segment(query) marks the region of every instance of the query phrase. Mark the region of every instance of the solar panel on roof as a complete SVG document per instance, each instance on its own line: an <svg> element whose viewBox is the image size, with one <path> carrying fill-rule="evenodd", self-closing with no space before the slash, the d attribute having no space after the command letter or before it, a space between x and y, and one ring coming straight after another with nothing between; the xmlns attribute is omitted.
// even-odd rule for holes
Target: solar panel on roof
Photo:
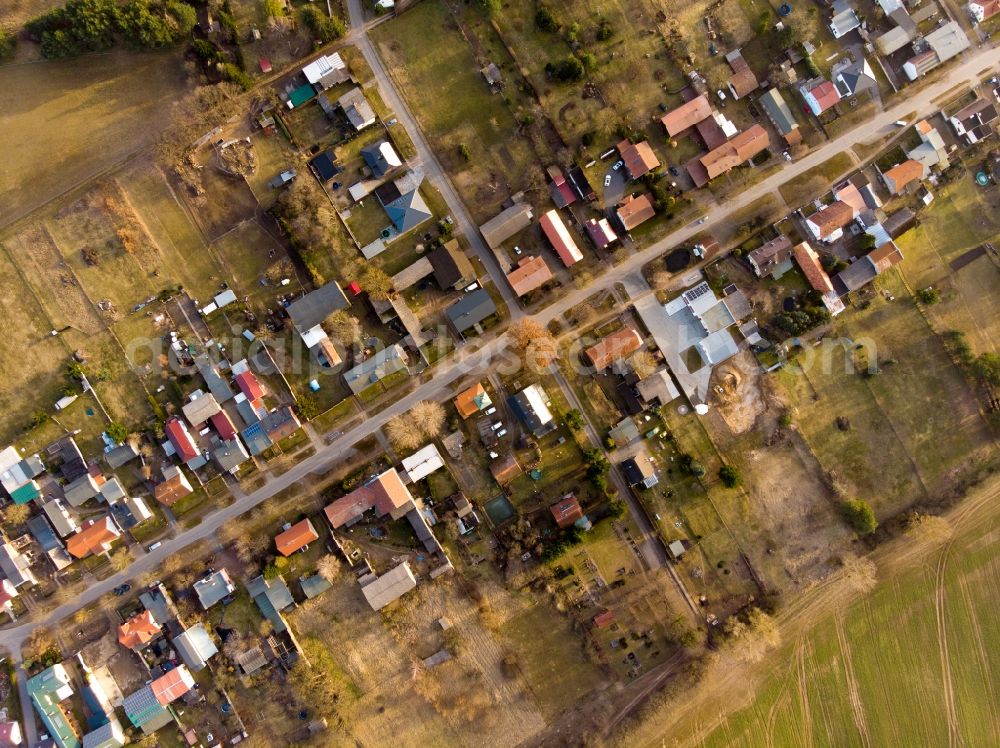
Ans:
<svg viewBox="0 0 1000 748"><path fill-rule="evenodd" d="M690 301L698 298L710 292L711 290L710 286L706 283L702 283L684 293L685 298Z"/></svg>

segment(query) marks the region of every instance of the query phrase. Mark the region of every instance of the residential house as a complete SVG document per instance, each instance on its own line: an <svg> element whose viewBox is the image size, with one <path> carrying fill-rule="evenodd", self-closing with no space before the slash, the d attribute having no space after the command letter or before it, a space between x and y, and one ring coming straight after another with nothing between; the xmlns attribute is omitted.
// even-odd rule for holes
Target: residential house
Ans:
<svg viewBox="0 0 1000 748"><path fill-rule="evenodd" d="M854 220L854 209L848 204L837 200L805 218L806 227L816 240L831 243L840 239L843 235L843 229Z"/></svg>
<svg viewBox="0 0 1000 748"><path fill-rule="evenodd" d="M589 218L585 224L586 232L597 249L605 249L612 243L619 239L606 218Z"/></svg>
<svg viewBox="0 0 1000 748"><path fill-rule="evenodd" d="M801 133L799 125L784 98L778 88L772 88L760 96L758 100L765 113L775 127L778 132L784 139L787 145L792 146L801 143Z"/></svg>
<svg viewBox="0 0 1000 748"><path fill-rule="evenodd" d="M37 580L31 569L30 558L16 550L10 542L5 542L0 545L0 572L16 589L26 585L37 585Z"/></svg>
<svg viewBox="0 0 1000 748"><path fill-rule="evenodd" d="M325 507L324 513L333 530L359 522L364 513L373 509L378 517L389 516L394 520L402 518L414 505L413 498L394 467L377 476Z"/></svg>
<svg viewBox="0 0 1000 748"><path fill-rule="evenodd" d="M173 505L177 501L193 492L193 488L184 472L178 465L165 465L162 470L163 480L154 487L154 498L163 505L168 507Z"/></svg>
<svg viewBox="0 0 1000 748"><path fill-rule="evenodd" d="M913 42L917 35L917 25L901 3L887 15L894 25L890 30L874 38L875 48L880 56L886 57L898 51L907 45Z"/></svg>
<svg viewBox="0 0 1000 748"><path fill-rule="evenodd" d="M83 524L76 534L70 537L66 544L67 550L74 558L83 558L93 554L105 553L109 551L113 543L121 534L110 515L106 515L98 519L93 519Z"/></svg>
<svg viewBox="0 0 1000 748"><path fill-rule="evenodd" d="M497 93L501 91L503 87L502 73L496 63L491 62L480 70L487 84L493 93Z"/></svg>
<svg viewBox="0 0 1000 748"><path fill-rule="evenodd" d="M128 741L121 724L113 715L108 721L85 734L82 741L82 748L122 748Z"/></svg>
<svg viewBox="0 0 1000 748"><path fill-rule="evenodd" d="M205 461L198 449L185 423L175 416L168 419L164 425L164 431L168 439L168 443L180 460L194 469L205 464Z"/></svg>
<svg viewBox="0 0 1000 748"><path fill-rule="evenodd" d="M841 97L838 88L830 81L819 78L813 78L799 87L799 91L812 114L818 116L835 106L839 102Z"/></svg>
<svg viewBox="0 0 1000 748"><path fill-rule="evenodd" d="M23 459L15 447L9 446L0 451L0 484L7 496L17 504L24 504L40 496L39 485L35 479L45 470L37 454Z"/></svg>
<svg viewBox="0 0 1000 748"><path fill-rule="evenodd" d="M866 91L878 91L878 84L871 66L864 56L858 55L859 59L855 61L847 59L836 62L831 71L831 77L841 98L849 98L860 94Z"/></svg>
<svg viewBox="0 0 1000 748"><path fill-rule="evenodd" d="M591 202L596 200L597 196L596 192L587 179L583 170L580 166L573 166L568 170L567 175L570 183L581 199Z"/></svg>
<svg viewBox="0 0 1000 748"><path fill-rule="evenodd" d="M615 618L613 611L606 609L593 616L592 623L595 628L604 628L610 625L614 622Z"/></svg>
<svg viewBox="0 0 1000 748"><path fill-rule="evenodd" d="M902 69L909 80L915 80L925 74L938 65L954 57L970 47L970 41L965 32L957 22L951 21L924 35L925 46L930 48L925 51L920 52L903 64Z"/></svg>
<svg viewBox="0 0 1000 748"><path fill-rule="evenodd" d="M407 372L407 356L401 345L397 343L377 351L371 356L350 369L344 372L343 377L349 389L355 396L393 374L400 372Z"/></svg>
<svg viewBox="0 0 1000 748"><path fill-rule="evenodd" d="M401 460L403 471L409 478L414 483L423 479L444 466L444 461L435 444L431 443Z"/></svg>
<svg viewBox="0 0 1000 748"><path fill-rule="evenodd" d="M161 627L150 611L144 610L120 625L118 631L118 638L119 644L128 649L137 649L143 647L160 635Z"/></svg>
<svg viewBox="0 0 1000 748"><path fill-rule="evenodd" d="M103 457L110 469L117 470L138 457L139 453L136 444L130 441L127 441L122 444L105 450Z"/></svg>
<svg viewBox="0 0 1000 748"><path fill-rule="evenodd" d="M360 153L375 178L380 178L402 165L402 160L387 140L380 140L361 148Z"/></svg>
<svg viewBox="0 0 1000 748"><path fill-rule="evenodd" d="M617 207L616 214L625 231L628 232L656 215L656 211L652 200L649 194L643 193L639 195L631 194L624 197Z"/></svg>
<svg viewBox="0 0 1000 748"><path fill-rule="evenodd" d="M171 642L178 652L185 665L193 672L198 672L206 667L209 659L218 653L218 648L203 624L199 623L173 638Z"/></svg>
<svg viewBox="0 0 1000 748"><path fill-rule="evenodd" d="M648 406L655 405L664 406L679 397L680 393L673 381L668 368L664 366L659 369L649 376L637 382L635 386L638 397Z"/></svg>
<svg viewBox="0 0 1000 748"><path fill-rule="evenodd" d="M566 267L570 267L583 259L583 255L562 219L557 210L553 209L545 213L540 219L540 225L545 235L553 248Z"/></svg>
<svg viewBox="0 0 1000 748"><path fill-rule="evenodd" d="M584 350L584 356L597 372L602 372L616 362L620 361L630 355L642 346L642 339L638 332L631 327L625 327L606 336L596 344Z"/></svg>
<svg viewBox="0 0 1000 748"><path fill-rule="evenodd" d="M74 438L68 435L47 450L48 456L57 458L59 465L59 473L67 483L71 483L87 473L89 469Z"/></svg>
<svg viewBox="0 0 1000 748"><path fill-rule="evenodd" d="M300 577L300 587L307 600L317 597L329 589L332 585L330 581L320 574L315 574L304 578Z"/></svg>
<svg viewBox="0 0 1000 748"><path fill-rule="evenodd" d="M331 313L349 308L350 302L336 281L331 281L293 301L286 310L293 325L300 331L306 331L322 323ZM236 377L236 381L242 392L252 401L264 397L264 391L248 367Z"/></svg>
<svg viewBox="0 0 1000 748"><path fill-rule="evenodd" d="M317 180L324 184L334 178L340 171L335 162L336 158L332 150L327 150L321 152L308 161L308 166L315 176Z"/></svg>
<svg viewBox="0 0 1000 748"><path fill-rule="evenodd" d="M65 486L63 492L65 500L70 506L78 507L100 494L100 487L94 475L89 473L85 473L72 482Z"/></svg>
<svg viewBox="0 0 1000 748"><path fill-rule="evenodd" d="M212 427L223 441L231 440L236 438L238 433L235 426L230 417L225 411L221 411L208 419Z"/></svg>
<svg viewBox="0 0 1000 748"><path fill-rule="evenodd" d="M127 497L127 493L119 480L116 476L112 476L104 481L100 487L99 497L102 502L112 505L125 500Z"/></svg>
<svg viewBox="0 0 1000 748"><path fill-rule="evenodd" d="M375 123L376 117L374 111L365 96L361 88L355 87L340 97L337 101L337 106L342 109L349 122L355 130L359 131Z"/></svg>
<svg viewBox="0 0 1000 748"><path fill-rule="evenodd" d="M770 141L766 130L759 123L754 125L722 144L688 163L687 169L696 186L701 187L713 179L748 161L769 148Z"/></svg>
<svg viewBox="0 0 1000 748"><path fill-rule="evenodd" d="M581 507L576 497L572 495L568 495L556 503L550 506L550 511L557 525L560 529L564 529L574 525L579 521L584 519L584 515Z"/></svg>
<svg viewBox="0 0 1000 748"><path fill-rule="evenodd" d="M554 202L558 208L563 208L576 202L578 195L572 186L567 180L565 175L561 168L555 165L547 167L547 173L550 179L549 188L550 193Z"/></svg>
<svg viewBox="0 0 1000 748"><path fill-rule="evenodd" d="M293 595L280 575L269 579L259 576L248 583L247 589L264 618L271 622L275 633L284 633L287 629L287 625L281 612L294 605Z"/></svg>
<svg viewBox="0 0 1000 748"><path fill-rule="evenodd" d="M862 213L869 209L864 197L859 189L855 184L848 180L834 187L833 194L836 201L843 203L848 206L851 210L852 219L858 219Z"/></svg>
<svg viewBox="0 0 1000 748"><path fill-rule="evenodd" d="M376 188L374 192L396 231L401 235L407 233L433 217L419 189L423 176L420 172L411 171Z"/></svg>
<svg viewBox="0 0 1000 748"><path fill-rule="evenodd" d="M899 195L911 185L920 181L924 176L924 166L916 160L910 159L893 167L882 174L882 179L891 195Z"/></svg>
<svg viewBox="0 0 1000 748"><path fill-rule="evenodd" d="M212 572L195 582L193 586L194 591L203 609L208 610L234 592L236 588L231 579L227 570L223 568Z"/></svg>
<svg viewBox="0 0 1000 748"><path fill-rule="evenodd" d="M75 532L78 528L78 524L75 517L66 507L60 499L53 499L42 505L42 510L52 525L59 537L65 537Z"/></svg>
<svg viewBox="0 0 1000 748"><path fill-rule="evenodd" d="M251 458L240 439L233 438L222 442L211 451L211 457L216 466L221 473L236 474L241 466Z"/></svg>
<svg viewBox="0 0 1000 748"><path fill-rule="evenodd" d="M829 26L832 33L835 39L839 39L860 26L861 22L854 9L848 0L834 0L832 7L832 16Z"/></svg>
<svg viewBox="0 0 1000 748"><path fill-rule="evenodd" d="M380 610L415 588L417 583L408 563L404 561L381 576L371 574L361 578L362 592L366 600L374 611Z"/></svg>
<svg viewBox="0 0 1000 748"><path fill-rule="evenodd" d="M280 555L287 557L301 550L305 550L309 544L318 540L319 536L309 518L306 518L289 527L275 537L275 546Z"/></svg>
<svg viewBox="0 0 1000 748"><path fill-rule="evenodd" d="M460 392L453 400L458 413L463 419L467 419L472 416L486 409L492 405L492 401L482 384L478 381L476 384Z"/></svg>
<svg viewBox="0 0 1000 748"><path fill-rule="evenodd" d="M145 589L139 596L139 601L143 608L151 613L156 621L169 626L170 622L178 620L178 612L167 590L162 583L158 583Z"/></svg>
<svg viewBox="0 0 1000 748"><path fill-rule="evenodd" d="M621 464L622 473L630 486L645 488L651 488L658 484L659 480L656 471L655 465L646 448L642 446L636 455L625 460Z"/></svg>
<svg viewBox="0 0 1000 748"><path fill-rule="evenodd" d="M674 138L693 127L698 123L712 116L712 108L707 96L703 94L668 112L663 118L660 118L669 138Z"/></svg>
<svg viewBox="0 0 1000 748"><path fill-rule="evenodd" d="M841 296L862 287L873 280L879 275L902 261L903 256L897 245L892 240L886 240L867 255L855 261L832 279L836 291Z"/></svg>
<svg viewBox="0 0 1000 748"><path fill-rule="evenodd" d="M550 400L542 387L538 384L533 384L507 399L507 405L518 419L522 422L527 429L537 437L540 437L556 428L556 424L549 408Z"/></svg>
<svg viewBox="0 0 1000 748"><path fill-rule="evenodd" d="M969 2L966 7L967 12L972 20L977 24L982 23L996 15L1000 10L1000 0L974 0L973 2Z"/></svg>
<svg viewBox="0 0 1000 748"><path fill-rule="evenodd" d="M541 287L546 283L552 280L553 276L551 271L541 256L526 256L519 261L516 267L509 272L506 277L516 295L520 298Z"/></svg>
<svg viewBox="0 0 1000 748"><path fill-rule="evenodd" d="M792 247L790 239L782 234L747 254L747 259L758 278L773 276L778 278L791 267Z"/></svg>
<svg viewBox="0 0 1000 748"><path fill-rule="evenodd" d="M624 162L624 167L629 177L634 180L659 167L660 163L647 140L633 145L628 139L619 142L616 146L621 158Z"/></svg>
<svg viewBox="0 0 1000 748"><path fill-rule="evenodd" d="M726 60L734 74L727 80L727 85L734 99L740 99L750 94L760 86L756 76L750 68L739 49L735 49L726 54Z"/></svg>
<svg viewBox="0 0 1000 748"><path fill-rule="evenodd" d="M533 215L531 206L525 203L516 202L480 227L480 232L489 247L494 250L498 248L508 239L531 225Z"/></svg>
<svg viewBox="0 0 1000 748"><path fill-rule="evenodd" d="M185 665L179 665L153 680L150 685L154 698L164 707L183 696L195 686L195 680Z"/></svg>
<svg viewBox="0 0 1000 748"><path fill-rule="evenodd" d="M471 328L475 328L488 319L498 314L494 300L487 290L481 287L469 293L464 295L445 310L446 319L455 333L460 337Z"/></svg>
<svg viewBox="0 0 1000 748"><path fill-rule="evenodd" d="M803 242L794 247L794 256L796 261L811 287L822 295L823 303L831 315L835 316L844 310L844 306L834 288L832 282L823 266L817 253L808 243Z"/></svg>
<svg viewBox="0 0 1000 748"><path fill-rule="evenodd" d="M144 734L151 734L173 721L173 715L158 699L152 689L151 684L148 684L124 698L122 706L129 720L134 727L141 729Z"/></svg>
<svg viewBox="0 0 1000 748"><path fill-rule="evenodd" d="M81 743L62 705L74 692L69 674L62 663L53 665L27 680L26 690L49 738L60 748L80 748Z"/></svg>
<svg viewBox="0 0 1000 748"><path fill-rule="evenodd" d="M182 411L188 422L198 430L211 417L222 411L221 407L211 394L206 394L197 389L190 397L189 401L182 406Z"/></svg>
<svg viewBox="0 0 1000 748"><path fill-rule="evenodd" d="M44 515L35 515L27 520L27 528L58 572L72 564L72 559L67 553L64 546Z"/></svg>
<svg viewBox="0 0 1000 748"><path fill-rule="evenodd" d="M308 82L322 90L331 88L350 79L350 71L339 53L321 56L303 68L302 72Z"/></svg>
<svg viewBox="0 0 1000 748"><path fill-rule="evenodd" d="M991 123L996 120L998 115L997 108L989 99L980 98L972 103L962 108L948 119L957 135L968 145L973 145L988 136L992 131Z"/></svg>
<svg viewBox="0 0 1000 748"><path fill-rule="evenodd" d="M925 120L921 120L914 125L914 129L921 140L921 144L906 153L908 158L918 162L923 166L926 175L934 168L947 169L950 165L946 144L938 130Z"/></svg>
<svg viewBox="0 0 1000 748"><path fill-rule="evenodd" d="M476 280L475 270L467 255L462 251L457 239L453 239L433 249L427 256L432 266L435 281L442 290L459 290L469 285Z"/></svg>

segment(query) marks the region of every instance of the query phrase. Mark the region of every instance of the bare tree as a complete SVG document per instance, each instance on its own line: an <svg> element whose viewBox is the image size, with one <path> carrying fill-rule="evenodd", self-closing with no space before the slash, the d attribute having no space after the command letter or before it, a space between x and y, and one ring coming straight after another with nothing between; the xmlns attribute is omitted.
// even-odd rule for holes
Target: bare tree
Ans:
<svg viewBox="0 0 1000 748"><path fill-rule="evenodd" d="M357 344L362 339L362 330L358 319L343 310L336 310L326 317L322 324L326 331L332 339L347 347Z"/></svg>
<svg viewBox="0 0 1000 748"><path fill-rule="evenodd" d="M341 570L341 565L338 559L333 554L327 554L320 559L317 564L317 571L322 577L331 583L337 579Z"/></svg>
<svg viewBox="0 0 1000 748"><path fill-rule="evenodd" d="M409 412L411 418L419 427L426 438L431 439L441 434L445 424L446 418L444 407L438 402L424 400L417 403Z"/></svg>
<svg viewBox="0 0 1000 748"><path fill-rule="evenodd" d="M921 513L914 513L907 518L905 531L907 535L915 539L925 541L937 545L945 542L950 539L953 533L952 527L946 518L940 516Z"/></svg>
<svg viewBox="0 0 1000 748"><path fill-rule="evenodd" d="M129 567L132 562L132 555L128 548L123 547L113 552L109 558L112 568L117 572L123 571Z"/></svg>
<svg viewBox="0 0 1000 748"><path fill-rule="evenodd" d="M3 518L8 525L17 526L24 524L28 519L30 515L30 507L26 504L13 504L3 511Z"/></svg>
<svg viewBox="0 0 1000 748"><path fill-rule="evenodd" d="M420 446L423 440L423 432L419 424L408 414L401 414L390 419L385 426L385 432L395 449L406 450L414 449Z"/></svg>
<svg viewBox="0 0 1000 748"><path fill-rule="evenodd" d="M557 347L556 340L549 330L532 318L526 317L510 325L508 332L510 347L520 358L523 364L533 371L541 371L547 368L555 358Z"/></svg>
<svg viewBox="0 0 1000 748"><path fill-rule="evenodd" d="M877 585L877 568L874 562L867 558L861 558L854 556L849 556L843 560L843 578L849 586L861 594L867 594Z"/></svg>
<svg viewBox="0 0 1000 748"><path fill-rule="evenodd" d="M645 379L654 373L657 368L657 363L651 352L644 350L638 350L629 358L629 364L636 375L641 379Z"/></svg>
<svg viewBox="0 0 1000 748"><path fill-rule="evenodd" d="M759 662L768 651L777 647L781 640L777 625L773 618L761 609L754 607L748 613L746 619L735 617L730 618L725 625L724 630L727 635L726 648L739 659L748 662Z"/></svg>
<svg viewBox="0 0 1000 748"><path fill-rule="evenodd" d="M365 270L362 277L362 281L364 289L368 294L370 298L377 300L385 300L393 293L394 289L392 280L385 271L374 265L368 265Z"/></svg>

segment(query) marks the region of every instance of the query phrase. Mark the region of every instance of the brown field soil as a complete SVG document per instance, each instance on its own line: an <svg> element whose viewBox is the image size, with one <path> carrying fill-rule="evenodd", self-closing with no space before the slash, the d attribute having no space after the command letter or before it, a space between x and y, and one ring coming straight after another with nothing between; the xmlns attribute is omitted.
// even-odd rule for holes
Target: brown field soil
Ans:
<svg viewBox="0 0 1000 748"><path fill-rule="evenodd" d="M92 177L152 142L165 121L171 102L185 89L178 52L135 54L114 52L66 61L48 61L0 66L0 110L4 111L5 158L0 166L0 226L21 216L76 185Z"/></svg>

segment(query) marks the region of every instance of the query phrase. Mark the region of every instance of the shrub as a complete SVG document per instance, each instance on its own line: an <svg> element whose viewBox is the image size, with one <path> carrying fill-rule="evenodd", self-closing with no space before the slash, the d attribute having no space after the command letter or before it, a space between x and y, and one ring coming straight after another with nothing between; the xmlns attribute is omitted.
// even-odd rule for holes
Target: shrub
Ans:
<svg viewBox="0 0 1000 748"><path fill-rule="evenodd" d="M459 152L465 161L471 161L472 156L471 151L467 144L463 143L459 147Z"/></svg>
<svg viewBox="0 0 1000 748"><path fill-rule="evenodd" d="M583 63L576 56L570 55L560 61L555 63L548 63L545 68L547 74L557 81L564 82L573 82L578 81L583 77L584 71Z"/></svg>
<svg viewBox="0 0 1000 748"><path fill-rule="evenodd" d="M224 63L221 68L222 75L224 79L240 86L246 91L253 87L253 79L238 66L232 63Z"/></svg>
<svg viewBox="0 0 1000 748"><path fill-rule="evenodd" d="M549 33L554 33L558 31L560 27L559 23L552 12L547 6L541 5L536 12L535 17L535 23L538 28Z"/></svg>
<svg viewBox="0 0 1000 748"><path fill-rule="evenodd" d="M605 19L600 22L596 32L596 39L599 41L608 41L613 35L614 31L610 22Z"/></svg>
<svg viewBox="0 0 1000 748"><path fill-rule="evenodd" d="M866 501L858 499L850 499L842 502L841 509L845 518L854 531L860 535L868 535L874 532L879 525L872 508Z"/></svg>
<svg viewBox="0 0 1000 748"><path fill-rule="evenodd" d="M16 36L4 28L0 27L0 60L12 58L15 52L17 40Z"/></svg>
<svg viewBox="0 0 1000 748"><path fill-rule="evenodd" d="M124 442L128 436L128 429L123 424L116 422L112 422L105 430L109 438L113 439L118 445Z"/></svg>
<svg viewBox="0 0 1000 748"><path fill-rule="evenodd" d="M741 483L741 476L738 470L734 467L727 465L725 465L720 468L718 475L723 484L728 488L733 488Z"/></svg>
<svg viewBox="0 0 1000 748"><path fill-rule="evenodd" d="M480 0L481 6L491 15L498 15L501 9L501 0Z"/></svg>
<svg viewBox="0 0 1000 748"><path fill-rule="evenodd" d="M564 420L567 426L574 431L582 431L584 427L584 423L580 411L576 409L573 409L566 413Z"/></svg>
<svg viewBox="0 0 1000 748"><path fill-rule="evenodd" d="M327 43L340 38L346 33L346 27L342 19L328 16L315 6L310 5L302 9L302 20L309 29L316 41Z"/></svg>
<svg viewBox="0 0 1000 748"><path fill-rule="evenodd" d="M981 382L994 386L1000 386L1000 354L992 353L983 353L974 360L971 367L973 376Z"/></svg>
<svg viewBox="0 0 1000 748"><path fill-rule="evenodd" d="M940 294L936 289L930 287L921 289L916 294L919 301L925 305L932 305L938 303L940 300Z"/></svg>

